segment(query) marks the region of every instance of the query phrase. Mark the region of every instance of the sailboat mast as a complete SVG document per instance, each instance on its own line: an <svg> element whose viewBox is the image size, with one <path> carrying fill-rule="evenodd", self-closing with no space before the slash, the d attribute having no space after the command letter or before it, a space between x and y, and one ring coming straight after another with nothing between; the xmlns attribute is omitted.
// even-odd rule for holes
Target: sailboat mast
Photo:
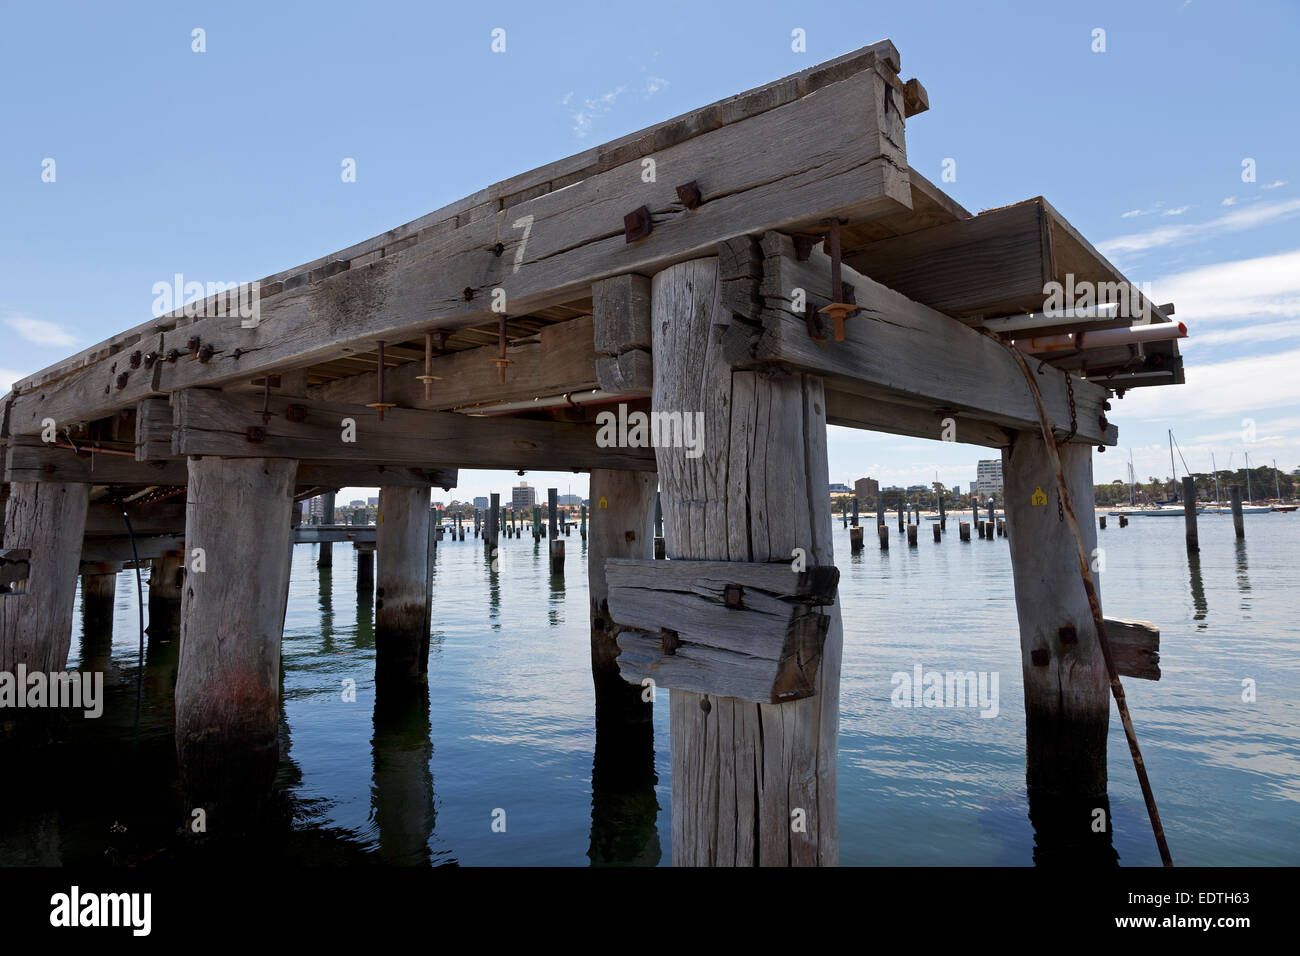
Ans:
<svg viewBox="0 0 1300 956"><path fill-rule="evenodd" d="M1248 503L1253 503L1253 495L1251 492L1250 473L1249 456L1247 452L1245 455L1247 488L1247 499Z"/></svg>
<svg viewBox="0 0 1300 956"><path fill-rule="evenodd" d="M1174 459L1172 431L1170 428L1168 435L1170 448L1171 466L1171 485L1174 501L1178 501L1177 480L1177 474Z"/></svg>
<svg viewBox="0 0 1300 956"><path fill-rule="evenodd" d="M1280 504L1281 503L1279 473L1276 465L1276 461L1274 458L1273 464L1275 475L1275 496Z"/></svg>
<svg viewBox="0 0 1300 956"><path fill-rule="evenodd" d="M1131 447L1130 450L1129 475L1130 506L1133 507L1135 503L1134 496L1134 483L1135 477Z"/></svg>
<svg viewBox="0 0 1300 956"><path fill-rule="evenodd" d="M1215 500L1216 508L1221 507L1221 502L1218 478L1217 473L1217 463L1214 455L1212 452L1212 467L1214 472L1214 476L1216 491L1216 495Z"/></svg>

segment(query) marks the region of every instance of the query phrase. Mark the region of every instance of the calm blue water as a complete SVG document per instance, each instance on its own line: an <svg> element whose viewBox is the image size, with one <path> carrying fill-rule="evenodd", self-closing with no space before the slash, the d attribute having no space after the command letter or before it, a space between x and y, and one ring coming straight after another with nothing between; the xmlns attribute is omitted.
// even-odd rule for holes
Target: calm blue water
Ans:
<svg viewBox="0 0 1300 956"><path fill-rule="evenodd" d="M587 865L592 823L593 700L590 675L585 550L576 530L568 539L568 573L562 584L549 576L544 549L529 538L503 540L498 572L492 572L478 541L442 542L437 554L428 718L375 724L371 607L356 601L353 549L335 544L333 573L317 572L315 545L296 547L285 632L281 788L286 808L282 834L261 849L271 861ZM932 542L925 522L919 548L909 549L895 531L890 552L849 555L847 531L835 520L845 630L839 777L842 864L1030 864L1033 843L1024 788L1024 726L1016 620L1006 539ZM1246 515L1247 541L1235 542L1229 517L1202 516L1200 559L1189 566L1180 519L1141 519L1099 532L1106 562L1101 594L1107 615L1152 620L1161 627L1162 681L1124 681L1175 862L1183 865L1300 864L1300 631L1293 566L1300 553L1300 514ZM141 732L133 737L137 641L134 574L120 574L110 668L111 710L102 720L75 723L50 757L42 782L7 800L0 829L0 862L143 862L173 858L185 813L171 754L169 691L174 660L165 645L150 649ZM998 672L1001 712L987 720L977 710L891 707L892 673L924 669ZM1111 714L1110 797L1121 865L1159 863L1118 719ZM662 690L654 721L658 841L630 830L628 861L670 863L668 706ZM77 633L69 666L98 664ZM1242 680L1256 681L1257 700L1242 702ZM357 701L344 701L343 681L356 680ZM505 833L492 830L496 811L505 811Z"/></svg>

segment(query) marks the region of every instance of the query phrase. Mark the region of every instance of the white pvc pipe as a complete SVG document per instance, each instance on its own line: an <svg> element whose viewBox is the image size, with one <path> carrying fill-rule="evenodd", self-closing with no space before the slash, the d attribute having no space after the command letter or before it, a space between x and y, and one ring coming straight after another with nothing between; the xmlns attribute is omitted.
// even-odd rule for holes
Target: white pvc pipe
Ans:
<svg viewBox="0 0 1300 956"><path fill-rule="evenodd" d="M1099 306L1065 310L1049 315L1045 313L1034 313L986 319L982 324L987 329L1001 333L1008 333L1030 328L1047 328L1064 325L1073 325L1083 321L1107 321L1116 319L1119 303L1104 303Z"/></svg>
<svg viewBox="0 0 1300 956"><path fill-rule="evenodd" d="M626 400L628 396L600 389L593 389L549 396L540 396L533 399L522 400L456 409L460 413L471 415L489 415L504 414L512 412L581 405L613 401L622 398Z"/></svg>
<svg viewBox="0 0 1300 956"><path fill-rule="evenodd" d="M1037 337L1026 340L1016 340L1015 345L1023 351L1034 353L1102 348L1133 344L1142 342L1163 341L1187 337L1187 328L1183 322L1137 325L1126 328L1090 331Z"/></svg>

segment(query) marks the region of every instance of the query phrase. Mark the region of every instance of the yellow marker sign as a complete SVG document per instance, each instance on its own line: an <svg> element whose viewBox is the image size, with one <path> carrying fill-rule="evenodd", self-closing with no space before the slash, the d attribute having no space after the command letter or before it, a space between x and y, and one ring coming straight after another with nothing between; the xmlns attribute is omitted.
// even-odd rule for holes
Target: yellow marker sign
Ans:
<svg viewBox="0 0 1300 956"><path fill-rule="evenodd" d="M608 502L606 497L602 496L598 502L598 509L608 509Z"/></svg>
<svg viewBox="0 0 1300 956"><path fill-rule="evenodd" d="M1033 506L1045 506L1048 499L1041 486L1037 486L1035 489L1031 498L1031 502Z"/></svg>

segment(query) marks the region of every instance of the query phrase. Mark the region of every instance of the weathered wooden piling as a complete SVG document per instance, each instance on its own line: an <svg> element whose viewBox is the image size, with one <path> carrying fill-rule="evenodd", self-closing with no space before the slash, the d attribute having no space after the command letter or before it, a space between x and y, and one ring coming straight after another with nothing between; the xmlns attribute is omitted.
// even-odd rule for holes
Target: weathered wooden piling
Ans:
<svg viewBox="0 0 1300 956"><path fill-rule="evenodd" d="M939 517L938 526L940 529L941 533L946 532L946 516L944 500L942 496L939 496L938 503L938 511Z"/></svg>
<svg viewBox="0 0 1300 956"><path fill-rule="evenodd" d="M176 691L176 748L183 786L194 805L229 807L234 815L259 807L269 793L278 762L280 651L289 580L293 495L298 463L292 460L189 457L186 512L186 547L203 551L203 570L191 569L184 588Z"/></svg>
<svg viewBox="0 0 1300 956"><path fill-rule="evenodd" d="M969 542L971 539L971 530L969 522L959 521L958 530L959 528L959 540Z"/></svg>
<svg viewBox="0 0 1300 956"><path fill-rule="evenodd" d="M179 628L184 579L186 574L183 549L167 550L152 560L150 566L148 603L149 618L148 630L151 637L173 635Z"/></svg>
<svg viewBox="0 0 1300 956"><path fill-rule="evenodd" d="M356 553L357 579L356 584L358 595L362 595L368 600L372 599L374 594L374 566L375 544L371 542L354 542L354 549Z"/></svg>
<svg viewBox="0 0 1300 956"><path fill-rule="evenodd" d="M88 569L84 568L81 577L83 634L111 635L113 620L118 568L117 564L103 563Z"/></svg>
<svg viewBox="0 0 1300 956"><path fill-rule="evenodd" d="M985 538L985 522L982 520L978 520L976 525L978 533L978 536L981 540Z"/></svg>
<svg viewBox="0 0 1300 956"><path fill-rule="evenodd" d="M587 507L585 504L580 506L580 535L584 540L588 537L587 528L588 515L587 514Z"/></svg>
<svg viewBox="0 0 1300 956"><path fill-rule="evenodd" d="M65 670L71 641L72 619L90 487L85 483L37 482L11 482L4 531L5 549L30 549L29 570L25 593L0 596L0 672L14 673L18 664L24 664L29 673Z"/></svg>
<svg viewBox="0 0 1300 956"><path fill-rule="evenodd" d="M859 502L856 496L852 499L852 516L851 527L859 527Z"/></svg>
<svg viewBox="0 0 1300 956"><path fill-rule="evenodd" d="M886 551L889 549L889 538L890 536L888 526L882 522L877 527L880 549Z"/></svg>
<svg viewBox="0 0 1300 956"><path fill-rule="evenodd" d="M996 521L996 528L997 536L1004 537L1006 533L1005 524L1005 520L999 517Z"/></svg>
<svg viewBox="0 0 1300 956"><path fill-rule="evenodd" d="M898 506L898 529L900 533L903 533L905 529L905 520L904 505L901 501Z"/></svg>
<svg viewBox="0 0 1300 956"><path fill-rule="evenodd" d="M1106 742L1110 708L1109 680L1080 573L1074 539L1068 523L1059 519L1057 475L1041 436L1034 432L1018 432L1011 446L1003 449L1004 501L1010 528L1009 542L1021 642L1027 733L1027 784L1034 797L1102 799L1107 792ZM1088 514L1094 509L1091 446L1069 442L1059 447L1060 462L1075 514ZM1086 554L1096 548L1097 527L1086 521L1078 524ZM1049 496L1046 505L1033 503L1039 488ZM1086 819L1078 832L1086 839Z"/></svg>
<svg viewBox="0 0 1300 956"><path fill-rule="evenodd" d="M1185 529L1186 545L1189 551L1199 551L1197 523L1196 496L1195 481L1193 477L1187 475L1183 480Z"/></svg>
<svg viewBox="0 0 1300 956"><path fill-rule="evenodd" d="M820 377L731 370L711 330L731 317L721 298L718 259L701 259L670 266L653 277L653 408L702 410L707 441L702 457L690 458L682 447L656 447L663 502L665 536L679 571L690 562L737 561L713 604L723 614L745 615L746 596L760 571L744 562L770 562L788 567L795 548L803 549L809 569L832 565L824 395ZM674 688L671 695L673 860L676 865L833 865L837 859L836 765L841 634L838 604L824 606L824 643L801 650L811 695L777 704L737 698L731 667L707 668L691 691ZM703 623L685 604L663 603L662 626L689 643ZM749 487L748 495L728 494L731 487Z"/></svg>
<svg viewBox="0 0 1300 956"><path fill-rule="evenodd" d="M500 493L491 493L485 535L486 546L490 548L497 548L499 543L501 530L500 513Z"/></svg>
<svg viewBox="0 0 1300 956"><path fill-rule="evenodd" d="M322 496L322 510L321 523L325 525L333 525L334 521L336 498L336 493L331 491ZM317 565L318 568L328 568L333 566L332 543L326 540L320 542Z"/></svg>
<svg viewBox="0 0 1300 956"><path fill-rule="evenodd" d="M1126 515L1119 515L1119 526L1122 528L1128 526L1129 520Z"/></svg>
<svg viewBox="0 0 1300 956"><path fill-rule="evenodd" d="M932 523L933 539L937 544L942 541L942 534L939 522Z"/></svg>
<svg viewBox="0 0 1300 956"><path fill-rule="evenodd" d="M597 724L607 719L620 723L637 723L650 720L652 710L651 697L640 684L630 684L620 676L617 661L619 651L617 640L618 629L609 612L605 561L611 558L652 559L652 548L657 476L651 472L636 472L595 469L590 473L591 500L605 499L609 506L594 513L588 540L588 582L591 618L591 654L593 677L595 683Z"/></svg>
<svg viewBox="0 0 1300 956"><path fill-rule="evenodd" d="M878 493L876 504L876 523L878 527L883 527L886 525L885 514L885 509L882 495Z"/></svg>
<svg viewBox="0 0 1300 956"><path fill-rule="evenodd" d="M548 491L549 525L550 538L549 549L550 571L552 575L563 576L564 572L565 546L564 542L558 539L559 526L558 505L558 489L551 487Z"/></svg>
<svg viewBox="0 0 1300 956"><path fill-rule="evenodd" d="M429 587L432 540L430 493L429 487L380 487L379 522L376 533L378 561L375 613L376 683L399 686L422 683L426 676L430 633ZM497 513L494 495L494 519Z"/></svg>
<svg viewBox="0 0 1300 956"><path fill-rule="evenodd" d="M919 526L916 524L909 524L907 527L907 539L909 547L916 547L918 543L918 530Z"/></svg>
<svg viewBox="0 0 1300 956"><path fill-rule="evenodd" d="M1234 530L1236 538L1240 539L1245 537L1243 510L1242 509L1242 490L1240 486L1233 486L1230 490L1231 508Z"/></svg>
<svg viewBox="0 0 1300 956"><path fill-rule="evenodd" d="M857 553L861 551L863 547L863 528L856 524L849 529L850 535L850 547L851 553Z"/></svg>
<svg viewBox="0 0 1300 956"><path fill-rule="evenodd" d="M1098 525L1101 530L1105 530L1107 526L1107 515L1100 515L1098 518Z"/></svg>

